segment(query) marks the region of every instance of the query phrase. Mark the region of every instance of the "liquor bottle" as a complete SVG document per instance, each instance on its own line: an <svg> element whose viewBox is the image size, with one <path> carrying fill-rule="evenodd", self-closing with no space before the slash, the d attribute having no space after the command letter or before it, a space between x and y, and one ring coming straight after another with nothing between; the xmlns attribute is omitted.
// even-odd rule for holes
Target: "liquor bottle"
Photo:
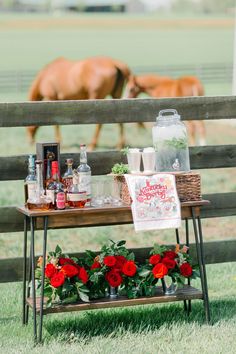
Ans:
<svg viewBox="0 0 236 354"><path fill-rule="evenodd" d="M78 179L76 173L74 173L73 178L73 182L69 189L67 193L67 202L70 208L83 208L85 205L87 201L87 195L86 191L79 191L78 184Z"/></svg>
<svg viewBox="0 0 236 354"><path fill-rule="evenodd" d="M28 160L28 174L24 182L25 197L25 201L26 203L29 198L31 199L35 197L36 189L36 184L35 165L35 159L33 155L29 155Z"/></svg>
<svg viewBox="0 0 236 354"><path fill-rule="evenodd" d="M42 164L43 164L42 160L37 160L35 161L36 167L36 190L35 194L32 198L28 198L27 203L27 207L31 210L39 210L43 211L48 210L50 209L52 204L50 199L46 197L44 193L43 182L43 173Z"/></svg>
<svg viewBox="0 0 236 354"><path fill-rule="evenodd" d="M73 182L73 159L71 158L67 159L66 160L67 169L66 171L63 175L62 178L62 182L65 186L68 193L68 191Z"/></svg>
<svg viewBox="0 0 236 354"><path fill-rule="evenodd" d="M81 143L80 148L80 164L77 169L79 179L78 184L79 191L82 192L86 191L87 195L87 199L86 206L90 206L91 202L91 170L90 166L87 163L87 156L86 145Z"/></svg>
<svg viewBox="0 0 236 354"><path fill-rule="evenodd" d="M66 194L64 189L64 185L60 182L58 182L56 183L55 196L55 208L59 210L61 210L65 209L66 205Z"/></svg>
<svg viewBox="0 0 236 354"><path fill-rule="evenodd" d="M55 154L53 152L49 151L48 150L46 155L47 159L46 170L45 181L45 185L46 189L47 187L50 182L52 177L51 170L51 164L55 157Z"/></svg>
<svg viewBox="0 0 236 354"><path fill-rule="evenodd" d="M56 207L56 200L55 196L56 190L60 190L59 189L64 191L64 185L60 182L59 173L58 161L52 161L51 167L52 169L52 176L50 180L48 182L46 189L46 194L49 199L50 197L53 206Z"/></svg>

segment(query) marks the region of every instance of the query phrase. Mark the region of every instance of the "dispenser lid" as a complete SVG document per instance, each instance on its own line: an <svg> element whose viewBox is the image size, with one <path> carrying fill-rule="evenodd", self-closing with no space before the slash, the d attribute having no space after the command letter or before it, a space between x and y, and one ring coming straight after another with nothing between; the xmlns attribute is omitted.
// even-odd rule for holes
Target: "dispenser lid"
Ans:
<svg viewBox="0 0 236 354"><path fill-rule="evenodd" d="M178 110L172 109L164 109L166 110L162 110L158 113L160 114L156 117L157 122L158 121L168 118L169 120L169 118L173 119L180 120L181 117L180 116L177 111Z"/></svg>

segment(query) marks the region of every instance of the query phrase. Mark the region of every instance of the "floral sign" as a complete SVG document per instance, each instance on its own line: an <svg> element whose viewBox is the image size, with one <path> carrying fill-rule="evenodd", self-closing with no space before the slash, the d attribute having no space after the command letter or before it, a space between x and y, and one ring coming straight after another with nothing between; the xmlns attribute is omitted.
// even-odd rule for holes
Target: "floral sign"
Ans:
<svg viewBox="0 0 236 354"><path fill-rule="evenodd" d="M132 206L131 204L135 230L138 231L158 229L169 228L177 228L181 226L180 205L176 188L174 175L170 174L157 174L152 176L141 176L125 175L131 197L133 201Z"/></svg>

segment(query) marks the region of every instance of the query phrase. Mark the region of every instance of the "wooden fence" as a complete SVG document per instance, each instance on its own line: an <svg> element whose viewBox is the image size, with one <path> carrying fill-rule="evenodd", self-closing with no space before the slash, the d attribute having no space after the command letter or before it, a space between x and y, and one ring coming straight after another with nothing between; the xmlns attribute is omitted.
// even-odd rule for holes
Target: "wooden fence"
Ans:
<svg viewBox="0 0 236 354"><path fill-rule="evenodd" d="M184 75L194 75L198 77L204 84L213 83L232 83L233 64L227 63L220 63L218 64L190 65L181 65L175 66L171 65L159 66L146 66L132 67L132 71L137 75L147 73L154 73L165 76L170 76L175 78ZM0 92L27 92L31 84L37 73L37 70L25 70L21 71L13 70L7 71L0 71Z"/></svg>
<svg viewBox="0 0 236 354"><path fill-rule="evenodd" d="M236 118L236 97L229 96L221 97L200 97L156 99L102 100L76 101L8 103L0 103L0 127L18 127L32 125L53 125L57 123L62 125L79 124L153 122L159 110L167 108L174 108L178 110L183 120L209 120L232 119ZM199 169L228 168L236 166L236 144L234 145L224 145L197 147L190 148L190 155L191 169ZM202 218L208 218L230 216L236 215L236 192L218 193L204 195L203 198L211 201L210 205L202 208ZM27 155L22 156L0 156L0 181L23 180L27 174ZM211 242L206 245L206 263L213 263L231 261L236 261L236 239L228 241ZM89 162L95 175L100 175L108 173L114 163L125 159L119 151L108 151L106 152L94 152L89 154ZM14 206L0 207L0 232L10 232L23 231L23 216L17 212ZM0 260L0 282L7 281L15 281L21 279L21 273L19 269L22 259ZM70 154L78 165L78 154ZM63 162L69 154L62 154L61 158ZM127 224L125 218L120 223Z"/></svg>

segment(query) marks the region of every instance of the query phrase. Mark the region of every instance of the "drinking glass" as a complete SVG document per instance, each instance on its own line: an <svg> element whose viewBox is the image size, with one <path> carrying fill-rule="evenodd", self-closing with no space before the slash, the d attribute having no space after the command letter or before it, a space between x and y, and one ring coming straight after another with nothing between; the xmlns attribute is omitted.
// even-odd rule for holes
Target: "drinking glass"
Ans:
<svg viewBox="0 0 236 354"><path fill-rule="evenodd" d="M146 148L144 148L142 153L142 157L144 170L144 174L147 173L154 173L155 171L156 156L156 152L155 152L154 148L150 147Z"/></svg>
<svg viewBox="0 0 236 354"><path fill-rule="evenodd" d="M131 148L128 150L127 157L129 169L131 174L140 173L141 154L141 151L137 148Z"/></svg>
<svg viewBox="0 0 236 354"><path fill-rule="evenodd" d="M96 207L103 206L104 204L104 181L102 180L92 180L91 185L92 192L91 205Z"/></svg>

